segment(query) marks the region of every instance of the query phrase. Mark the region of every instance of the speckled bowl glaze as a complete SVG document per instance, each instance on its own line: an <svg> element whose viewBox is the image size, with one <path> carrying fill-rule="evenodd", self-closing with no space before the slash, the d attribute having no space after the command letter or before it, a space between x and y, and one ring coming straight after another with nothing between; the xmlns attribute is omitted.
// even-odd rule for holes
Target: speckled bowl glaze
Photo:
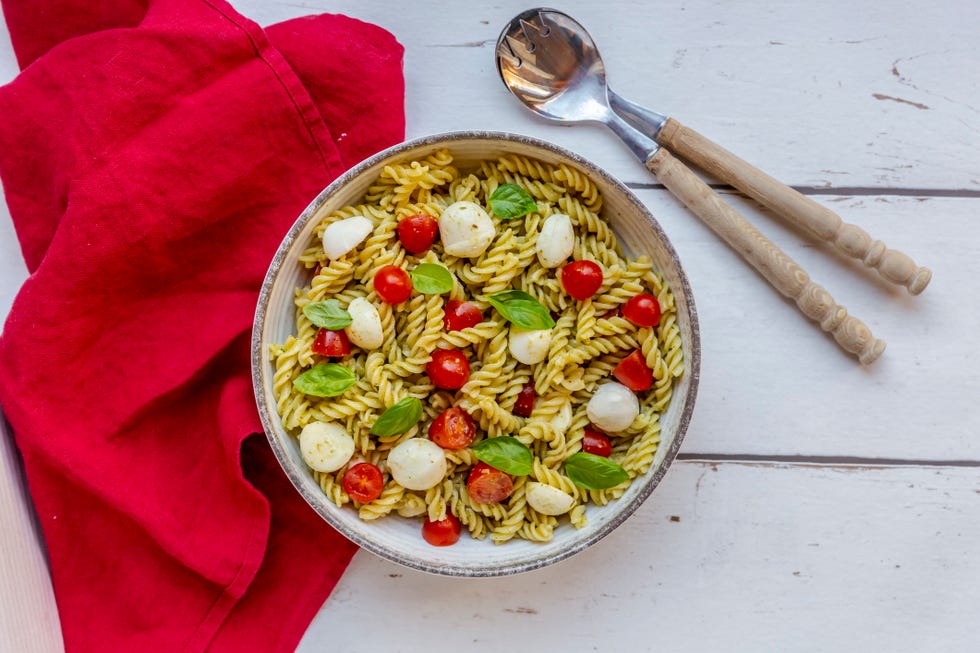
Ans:
<svg viewBox="0 0 980 653"><path fill-rule="evenodd" d="M315 511L337 530L362 547L389 560L426 572L451 576L484 577L507 575L532 570L561 561L594 544L626 520L656 488L678 451L692 415L699 380L700 348L697 316L688 282L676 253L658 222L632 192L596 165L571 152L537 139L508 133L482 132L457 132L426 137L400 144L369 158L334 181L313 200L286 235L271 264L261 289L252 336L252 378L259 412L272 449L293 485ZM419 518L407 519L394 515L372 522L361 521L353 508L337 508L323 493L300 456L297 439L285 431L278 416L272 386L274 369L268 355L269 344L282 342L295 331L293 290L308 283L309 275L297 262L321 216L344 206L357 203L387 163L416 160L440 148L449 148L459 169L477 167L479 161L509 154L527 155L554 164L565 162L585 172L604 194L602 214L618 236L627 256L649 255L674 292L687 368L661 421L661 441L651 471L634 481L624 496L604 507L588 506L588 526L578 530L565 522L556 529L553 540L544 544L515 539L501 545L464 536L452 547L432 547L421 538Z"/></svg>

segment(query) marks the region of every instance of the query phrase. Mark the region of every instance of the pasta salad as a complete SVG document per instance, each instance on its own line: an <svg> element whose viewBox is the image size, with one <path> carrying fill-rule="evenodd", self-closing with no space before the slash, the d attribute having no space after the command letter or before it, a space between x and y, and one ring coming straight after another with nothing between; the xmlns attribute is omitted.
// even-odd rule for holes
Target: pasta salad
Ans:
<svg viewBox="0 0 980 653"><path fill-rule="evenodd" d="M514 538L548 542L562 520L582 528L589 503L603 505L621 496L634 478L650 470L659 441L659 418L670 402L674 383L684 373L684 358L672 292L647 257L626 258L610 226L600 217L602 198L596 186L577 169L514 155L483 161L476 169L458 170L450 151L443 148L420 160L385 167L359 204L320 216L313 237L299 261L313 273L309 284L296 290L296 334L269 351L275 366L273 390L284 427L297 436L303 459L326 496L338 506L352 505L362 520L374 520L391 514L420 519L424 539L435 546L455 543L464 528L471 537L502 543Z"/></svg>

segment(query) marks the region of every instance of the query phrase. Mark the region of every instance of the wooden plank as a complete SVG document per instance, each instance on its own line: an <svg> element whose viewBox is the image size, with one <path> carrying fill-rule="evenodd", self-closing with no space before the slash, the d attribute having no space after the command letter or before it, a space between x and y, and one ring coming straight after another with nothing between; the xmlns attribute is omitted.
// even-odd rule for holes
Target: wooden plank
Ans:
<svg viewBox="0 0 980 653"><path fill-rule="evenodd" d="M980 243L975 236L977 200L883 196L820 197L821 201L840 208L872 234L908 253L935 272L931 285L917 298L879 278L877 274L790 230L748 202L730 194L724 196L801 265L840 302L889 344L881 358L868 368L860 367L778 293L664 190L640 190L639 195L660 220L675 245L691 281L701 324L703 362L698 405L683 451L698 452L879 456L907 459L980 459L980 413L974 408L980 392L976 327L980 320L980 308L973 298L975 284L967 280L980 278Z"/></svg>
<svg viewBox="0 0 980 653"><path fill-rule="evenodd" d="M59 619L39 528L33 513L16 451L5 419L0 413L0 512L4 524L0 531L0 650L27 653L61 653L64 649Z"/></svg>
<svg viewBox="0 0 980 653"><path fill-rule="evenodd" d="M364 552L359 553L308 631L298 651L383 649L396 651L437 650L497 651L516 642L524 650L853 651L968 651L980 640L980 626L975 613L980 598L977 542L980 537L980 497L974 469L868 468L678 463L645 506L609 537L571 560L525 575L495 579L449 579L407 570Z"/></svg>
<svg viewBox="0 0 980 653"><path fill-rule="evenodd" d="M754 8L708 0L651 5L631 0L563 6L593 34L605 61L611 86L622 95L674 117L786 183L819 187L900 187L980 190L978 135L980 131L980 91L973 73L980 68L980 43L976 38L980 3L935 3L892 0L861 7L848 0L770 4ZM574 149L627 180L642 181L647 173L631 161L625 149L600 127L565 129L538 120L509 97L498 78L492 55L496 40L506 22L530 6L522 0L509 0L482 6L415 3L409 12L384 2L236 0L235 7L264 24L317 11L343 13L384 26L404 43L409 137L460 129L493 129L531 134Z"/></svg>

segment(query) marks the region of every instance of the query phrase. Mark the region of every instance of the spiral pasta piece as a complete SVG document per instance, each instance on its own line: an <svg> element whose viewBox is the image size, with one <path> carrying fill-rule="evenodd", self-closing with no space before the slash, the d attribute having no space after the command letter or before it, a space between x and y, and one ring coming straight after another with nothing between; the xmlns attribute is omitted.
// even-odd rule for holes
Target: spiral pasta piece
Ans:
<svg viewBox="0 0 980 653"><path fill-rule="evenodd" d="M401 504L405 493L405 488L393 481L386 485L382 492L381 496L369 503L362 504L358 511L359 518L366 521L374 520L389 514Z"/></svg>

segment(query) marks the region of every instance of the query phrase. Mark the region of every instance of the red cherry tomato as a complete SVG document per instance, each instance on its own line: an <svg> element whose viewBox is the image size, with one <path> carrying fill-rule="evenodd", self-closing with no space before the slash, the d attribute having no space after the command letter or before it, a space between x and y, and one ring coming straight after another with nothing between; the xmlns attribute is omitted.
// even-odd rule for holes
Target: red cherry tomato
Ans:
<svg viewBox="0 0 980 653"><path fill-rule="evenodd" d="M592 454L604 457L608 457L611 452L611 441L607 436L591 426L585 428L582 443L582 451Z"/></svg>
<svg viewBox="0 0 980 653"><path fill-rule="evenodd" d="M435 218L427 214L421 213L401 219L397 226L397 235L403 247L408 251L414 254L419 254L427 250L433 243L438 232L438 223Z"/></svg>
<svg viewBox="0 0 980 653"><path fill-rule="evenodd" d="M476 437L476 427L473 419L464 409L457 407L452 407L443 412L433 421L428 430L429 438L443 449L461 449L470 445Z"/></svg>
<svg viewBox="0 0 980 653"><path fill-rule="evenodd" d="M341 330L337 331L320 328L318 331L311 347L313 353L329 357L342 357L350 354L351 349L349 339L345 332Z"/></svg>
<svg viewBox="0 0 980 653"><path fill-rule="evenodd" d="M635 392L648 389L653 383L653 378L652 371L647 367L645 359L641 351L636 350L620 362L613 371L613 376L621 383Z"/></svg>
<svg viewBox="0 0 980 653"><path fill-rule="evenodd" d="M468 361L465 355L458 349L449 349L447 350L437 350L433 353L431 361L426 366L427 374L436 386L443 389L455 390L461 388L468 379L470 370Z"/></svg>
<svg viewBox="0 0 980 653"><path fill-rule="evenodd" d="M627 301L622 310L624 315L628 320L641 327L652 327L659 323L661 315L661 308L656 297L647 293L643 293L633 297Z"/></svg>
<svg viewBox="0 0 980 653"><path fill-rule="evenodd" d="M517 398L513 411L517 415L523 417L530 417L533 410L534 404L536 398L536 394L533 382L528 382L523 387Z"/></svg>
<svg viewBox="0 0 980 653"><path fill-rule="evenodd" d="M353 500L363 503L367 503L376 499L381 495L384 483L382 473L378 467L370 463L363 462L351 466L344 475L342 482L343 489Z"/></svg>
<svg viewBox="0 0 980 653"><path fill-rule="evenodd" d="M407 300L410 296L413 288L411 278L405 270L393 265L386 265L377 271L374 278L374 288L379 297L387 304L398 304Z"/></svg>
<svg viewBox="0 0 980 653"><path fill-rule="evenodd" d="M444 325L446 331L458 331L479 324L483 319L483 314L477 306L471 303L453 299L445 303L444 310Z"/></svg>
<svg viewBox="0 0 980 653"><path fill-rule="evenodd" d="M481 461L472 468L468 476L467 487L470 497L475 503L488 504L497 503L508 498L513 490L513 482L511 476Z"/></svg>
<svg viewBox="0 0 980 653"><path fill-rule="evenodd" d="M434 546L449 546L454 544L458 541L461 531L461 525L458 519L451 513L447 511L445 519L436 521L425 520L422 527L422 535L426 542Z"/></svg>
<svg viewBox="0 0 980 653"><path fill-rule="evenodd" d="M593 296L603 283L603 273L599 265L591 261L583 260L577 260L565 266L561 272L561 283L566 292L576 300L583 301Z"/></svg>

